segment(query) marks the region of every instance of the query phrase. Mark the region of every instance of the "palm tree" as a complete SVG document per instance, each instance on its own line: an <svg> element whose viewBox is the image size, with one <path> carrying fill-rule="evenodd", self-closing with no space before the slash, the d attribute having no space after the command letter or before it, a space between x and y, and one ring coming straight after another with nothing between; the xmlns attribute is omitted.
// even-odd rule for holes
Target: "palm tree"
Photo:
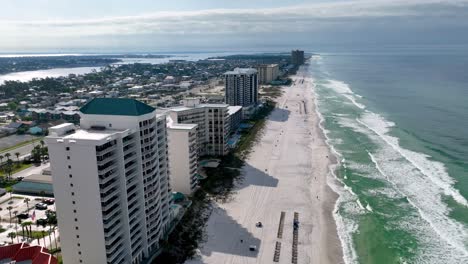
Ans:
<svg viewBox="0 0 468 264"><path fill-rule="evenodd" d="M0 164L3 162L4 156L2 155L0 155Z"/></svg>
<svg viewBox="0 0 468 264"><path fill-rule="evenodd" d="M11 155L10 153L6 153L5 156L7 159L8 161L10 159Z"/></svg>
<svg viewBox="0 0 468 264"><path fill-rule="evenodd" d="M42 230L42 235L44 242L44 247L46 247L46 237L45 239L46 235L46 231Z"/></svg>
<svg viewBox="0 0 468 264"><path fill-rule="evenodd" d="M12 206L8 206L7 209L9 211L10 221L10 227L11 225L11 218L12 220L11 210L14 208Z"/></svg>
<svg viewBox="0 0 468 264"><path fill-rule="evenodd" d="M29 215L29 206L30 198L25 198L24 201L27 205L27 211Z"/></svg>
<svg viewBox="0 0 468 264"><path fill-rule="evenodd" d="M30 221L26 221L28 222L23 222L22 225L24 225L26 227L27 235L30 238L32 238L32 227L31 227L33 223Z"/></svg>
<svg viewBox="0 0 468 264"><path fill-rule="evenodd" d="M14 243L13 239L16 237L16 233L14 232L10 232L9 234L8 232L8 236L7 234L8 238L11 238L12 244Z"/></svg>
<svg viewBox="0 0 468 264"><path fill-rule="evenodd" d="M45 144L46 143L42 140L40 140L40 144L43 148Z"/></svg>
<svg viewBox="0 0 468 264"><path fill-rule="evenodd" d="M16 152L15 155L17 159L18 164L19 162L19 156L22 154L20 152Z"/></svg>
<svg viewBox="0 0 468 264"><path fill-rule="evenodd" d="M6 171L8 175L8 180L10 180L11 175L13 168L13 162L10 158L9 160L8 158L6 166Z"/></svg>

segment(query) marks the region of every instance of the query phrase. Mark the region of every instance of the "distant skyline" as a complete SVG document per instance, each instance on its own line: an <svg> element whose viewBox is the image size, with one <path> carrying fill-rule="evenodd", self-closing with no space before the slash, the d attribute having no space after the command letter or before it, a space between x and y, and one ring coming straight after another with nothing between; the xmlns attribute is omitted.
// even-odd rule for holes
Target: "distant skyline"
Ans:
<svg viewBox="0 0 468 264"><path fill-rule="evenodd" d="M296 0L274 1L261 0L253 1L239 0L230 2L211 0L134 1L124 0L77 1L63 0L19 0L17 1L0 1L2 12L0 16L0 52L56 52L79 51L99 52L174 51L210 51L248 50L271 51L293 48L312 49L316 48L349 46L424 44L468 44L468 0L412 0L404 1L376 0L306 1Z"/></svg>

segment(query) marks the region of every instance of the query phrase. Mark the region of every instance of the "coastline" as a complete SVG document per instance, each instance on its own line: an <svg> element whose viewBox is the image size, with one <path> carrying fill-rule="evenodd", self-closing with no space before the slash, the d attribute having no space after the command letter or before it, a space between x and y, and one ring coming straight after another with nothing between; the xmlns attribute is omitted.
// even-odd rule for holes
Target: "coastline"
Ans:
<svg viewBox="0 0 468 264"><path fill-rule="evenodd" d="M245 162L242 172L244 179L238 184L231 200L224 203L218 202L213 204L214 210L208 221L206 228L206 240L200 247L198 256L185 263L272 263L275 250L275 242L281 242L280 256L278 263L291 263L293 234L292 222L294 213L299 213L298 259L296 263L344 263L342 249L333 214L338 196L328 184L334 167L338 159L333 155L320 126L321 121L315 107L315 95L313 91L313 82L305 65L292 78L297 82L290 87L284 87L282 96L277 99L277 107L268 118L261 135ZM283 234L281 238L277 236L281 212L285 213ZM250 245L257 246L257 251L248 251ZM254 225L259 221L263 223L263 227L259 228Z"/></svg>

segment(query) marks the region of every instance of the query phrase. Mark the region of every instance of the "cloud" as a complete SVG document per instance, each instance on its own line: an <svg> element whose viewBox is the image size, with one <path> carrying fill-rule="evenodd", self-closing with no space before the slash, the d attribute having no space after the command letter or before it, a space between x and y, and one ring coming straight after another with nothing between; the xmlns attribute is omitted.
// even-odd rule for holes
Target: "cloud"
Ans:
<svg viewBox="0 0 468 264"><path fill-rule="evenodd" d="M25 40L38 40L51 39L65 41L71 39L102 37L103 39L110 36L116 38L144 35L168 35L183 36L210 35L275 34L295 34L307 32L344 31L351 31L366 28L391 26L396 27L427 27L445 25L467 26L468 22L468 0L449 0L445 1L435 0L362 0L352 0L339 2L307 4L280 8L248 9L216 9L180 12L160 12L131 16L76 20L13 21L0 21L0 34L6 38L5 45Z"/></svg>
<svg viewBox="0 0 468 264"><path fill-rule="evenodd" d="M406 18L429 17L435 17L439 19L452 19L458 14L467 15L468 2L460 0L444 1L427 0L423 1L377 1L356 1L310 4L281 8L255 9L223 9L182 12L160 12L135 16L117 17L83 20L39 21L1 21L0 31L18 34L43 34L47 36L54 35L68 36L73 35L140 34L197 34L202 33L207 34L281 32L302 32L311 30L319 26L366 19L408 17Z"/></svg>

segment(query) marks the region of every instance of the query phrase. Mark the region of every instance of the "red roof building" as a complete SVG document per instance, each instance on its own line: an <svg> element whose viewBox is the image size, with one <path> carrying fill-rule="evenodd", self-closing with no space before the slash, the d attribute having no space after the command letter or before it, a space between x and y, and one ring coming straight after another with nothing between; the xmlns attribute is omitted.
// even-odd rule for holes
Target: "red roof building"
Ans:
<svg viewBox="0 0 468 264"><path fill-rule="evenodd" d="M58 260L53 256L49 253L47 249L41 246L31 246L25 243L16 244L0 247L0 263L19 263L23 263L40 264L58 264Z"/></svg>

